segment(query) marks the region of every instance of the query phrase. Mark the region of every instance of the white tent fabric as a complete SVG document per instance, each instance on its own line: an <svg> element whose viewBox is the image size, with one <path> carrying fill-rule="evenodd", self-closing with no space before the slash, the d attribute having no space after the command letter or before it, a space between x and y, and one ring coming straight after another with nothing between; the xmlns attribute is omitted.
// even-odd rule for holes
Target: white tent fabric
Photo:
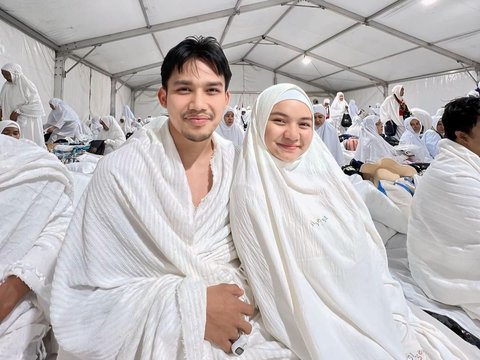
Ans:
<svg viewBox="0 0 480 360"><path fill-rule="evenodd" d="M63 99L72 105L84 121L90 113L105 115L110 113L111 78L116 80L117 94L112 112L118 117L118 111L127 103L138 116L159 115L161 110L154 95L159 86L161 61L169 49L188 35L211 35L219 39L231 64L233 75L230 89L233 93L231 105L240 103L251 105L260 91L275 83L287 82L298 84L311 96L332 98L337 91L344 91L346 99L355 99L359 108L365 108L383 100L393 86L400 83L405 86L407 104L411 107L420 107L432 113L451 99L465 94L474 88L480 66L478 22L473 14L480 12L480 4L477 0L443 1L415 1L367 0L360 3L343 0L297 2L281 0L210 0L206 3L193 0L183 0L181 10L175 3L129 0L118 1L113 8L109 3L95 4L94 10L84 2L56 0L45 3L2 0L0 4L0 63L19 62L39 89L45 107L50 97L60 97L53 90L55 51L67 56ZM409 25L419 21L424 25L420 28ZM438 27L438 18L442 19L442 28ZM72 68L78 59L83 63ZM95 70L81 69L87 65ZM132 102L131 90L136 100Z"/></svg>

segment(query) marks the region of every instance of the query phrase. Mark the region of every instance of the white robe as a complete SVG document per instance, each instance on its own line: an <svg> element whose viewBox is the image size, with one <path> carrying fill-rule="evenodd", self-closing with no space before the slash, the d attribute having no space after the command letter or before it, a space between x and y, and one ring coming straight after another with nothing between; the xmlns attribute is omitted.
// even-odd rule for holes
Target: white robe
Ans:
<svg viewBox="0 0 480 360"><path fill-rule="evenodd" d="M337 133L333 125L329 122L325 121L321 126L315 129L316 132L324 143L335 160L339 166L343 166L345 163L342 147L340 143L338 138Z"/></svg>
<svg viewBox="0 0 480 360"><path fill-rule="evenodd" d="M231 191L232 236L268 331L287 345L302 359L323 359L376 360L425 358L425 352L429 359L468 359L432 326L411 315L400 286L389 274L384 246L362 201L346 177L328 154L323 143L314 135L310 148L295 162L284 163L270 155L264 143L264 134L269 115L275 102L288 90L304 91L292 84L280 84L267 89L258 97L252 122L243 146Z"/></svg>
<svg viewBox="0 0 480 360"><path fill-rule="evenodd" d="M0 134L0 220L0 281L11 275L15 275L28 285L32 290L0 324L0 358L8 354L8 359L36 359L36 354L41 354L42 339L49 328L48 312L50 299L50 289L57 256L72 214L72 179L64 165L53 155L26 139L19 140Z"/></svg>
<svg viewBox="0 0 480 360"><path fill-rule="evenodd" d="M213 176L212 188L196 209L193 205L190 190L184 168L168 128L168 121L156 132L143 129L136 132L123 147L100 161L85 195L78 206L59 258L53 286L51 317L60 346L66 351L84 359L225 359L230 357L204 339L206 315L206 291L208 286L223 283L234 283L245 289L248 300L250 291L238 266L237 256L230 233L228 206L235 154L234 146L215 133L213 138L215 147L211 165ZM270 341L258 321L252 320L253 331L242 359L288 359L294 356L277 342Z"/></svg>
<svg viewBox="0 0 480 360"><path fill-rule="evenodd" d="M119 148L126 140L125 135L122 130L120 126L115 119L111 116L103 116L100 120L104 121L109 129L105 130L102 126L94 139L99 140L105 140L105 148L104 155L108 154Z"/></svg>
<svg viewBox="0 0 480 360"><path fill-rule="evenodd" d="M231 126L228 126L222 118L219 125L216 130L217 133L227 140L231 141L236 147L240 147L243 142L244 136L244 132L243 128L242 128L234 122Z"/></svg>
<svg viewBox="0 0 480 360"><path fill-rule="evenodd" d="M438 144L442 137L436 130L437 128L438 122L441 121L441 116L434 116L432 119L432 129L428 129L424 134L422 138L422 140L424 143L432 159L435 158L438 153Z"/></svg>
<svg viewBox="0 0 480 360"><path fill-rule="evenodd" d="M408 146L409 151L411 151L414 155L414 162L422 162L420 163L428 162L428 163L432 161L432 157L431 157L427 148L425 144L421 139L419 134L415 133L410 123L414 118L409 116L404 122L405 131L400 138L399 145Z"/></svg>
<svg viewBox="0 0 480 360"><path fill-rule="evenodd" d="M397 126L397 132L394 138L400 139L405 130L404 124L404 120L399 113L400 105L396 99L395 94L399 100L404 100L400 95L400 91L403 86L397 84L392 90L392 95L387 96L383 102L380 106L380 118L383 124L390 120L392 120Z"/></svg>
<svg viewBox="0 0 480 360"><path fill-rule="evenodd" d="M479 264L480 254L480 157L459 144L444 138L439 144L439 153L423 176L413 199L412 214L409 224L407 241L408 257L413 278L430 298L445 304L460 306L474 319L480 319L480 268Z"/></svg>
<svg viewBox="0 0 480 360"><path fill-rule="evenodd" d="M5 82L0 92L0 106L2 109L2 119L8 120L12 112L16 111L19 115L16 121L19 125L21 129L21 137L32 140L41 147L45 147L43 132L42 118L45 114L37 89L33 83L20 72L11 70L9 71L12 76L12 82Z"/></svg>

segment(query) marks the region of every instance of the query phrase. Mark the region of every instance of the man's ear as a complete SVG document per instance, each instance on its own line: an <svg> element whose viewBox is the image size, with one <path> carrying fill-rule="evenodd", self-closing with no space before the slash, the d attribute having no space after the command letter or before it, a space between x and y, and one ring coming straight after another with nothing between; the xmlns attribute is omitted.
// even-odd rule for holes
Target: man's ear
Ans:
<svg viewBox="0 0 480 360"><path fill-rule="evenodd" d="M162 106L162 107L166 108L167 106L167 94L166 90L162 87L161 87L158 92L157 94L159 101Z"/></svg>
<svg viewBox="0 0 480 360"><path fill-rule="evenodd" d="M465 132L456 130L455 133L456 138L455 141L456 142L466 147L467 147L468 142L469 138L467 134Z"/></svg>
<svg viewBox="0 0 480 360"><path fill-rule="evenodd" d="M226 102L226 106L228 106L230 102L230 92L227 90L225 93Z"/></svg>

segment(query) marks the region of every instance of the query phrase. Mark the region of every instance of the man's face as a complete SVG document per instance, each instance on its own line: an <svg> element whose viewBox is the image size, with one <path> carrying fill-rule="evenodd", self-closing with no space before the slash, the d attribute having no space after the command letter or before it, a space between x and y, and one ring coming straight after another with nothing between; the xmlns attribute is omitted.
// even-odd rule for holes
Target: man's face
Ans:
<svg viewBox="0 0 480 360"><path fill-rule="evenodd" d="M223 110L228 103L230 98L229 92L225 90L225 80L223 75L218 75L206 64L198 60L189 60L184 64L181 74L176 68L172 73L167 83L168 91L162 87L159 91L158 95L161 105L168 109L170 130L174 138L179 134L190 141L197 142L201 142L210 139L212 134L222 118Z"/></svg>
<svg viewBox="0 0 480 360"><path fill-rule="evenodd" d="M230 127L231 126L233 125L234 121L234 116L233 112L229 111L224 116L224 120L226 125Z"/></svg>
<svg viewBox="0 0 480 360"><path fill-rule="evenodd" d="M476 124L468 134L460 131L455 131L456 138L456 142L464 146L475 154L480 157L480 116L478 116Z"/></svg>
<svg viewBox="0 0 480 360"><path fill-rule="evenodd" d="M13 127L6 127L2 132L3 135L5 135L13 137L17 139L20 139L20 133L18 129L19 128Z"/></svg>
<svg viewBox="0 0 480 360"><path fill-rule="evenodd" d="M323 125L325 121L325 116L323 114L319 113L315 113L314 116L315 123L315 127L317 128Z"/></svg>
<svg viewBox="0 0 480 360"><path fill-rule="evenodd" d="M3 76L6 80L6 81L11 82L12 82L12 78L10 72L9 72L5 70L1 70L1 72Z"/></svg>

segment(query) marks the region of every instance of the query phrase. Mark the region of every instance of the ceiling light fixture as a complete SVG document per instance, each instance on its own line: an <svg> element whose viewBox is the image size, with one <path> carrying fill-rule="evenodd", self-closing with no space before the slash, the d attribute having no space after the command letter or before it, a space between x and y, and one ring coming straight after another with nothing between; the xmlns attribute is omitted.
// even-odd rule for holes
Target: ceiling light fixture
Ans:
<svg viewBox="0 0 480 360"><path fill-rule="evenodd" d="M302 63L305 65L307 65L311 63L311 59L312 58L308 57L305 53L304 56L302 60Z"/></svg>

